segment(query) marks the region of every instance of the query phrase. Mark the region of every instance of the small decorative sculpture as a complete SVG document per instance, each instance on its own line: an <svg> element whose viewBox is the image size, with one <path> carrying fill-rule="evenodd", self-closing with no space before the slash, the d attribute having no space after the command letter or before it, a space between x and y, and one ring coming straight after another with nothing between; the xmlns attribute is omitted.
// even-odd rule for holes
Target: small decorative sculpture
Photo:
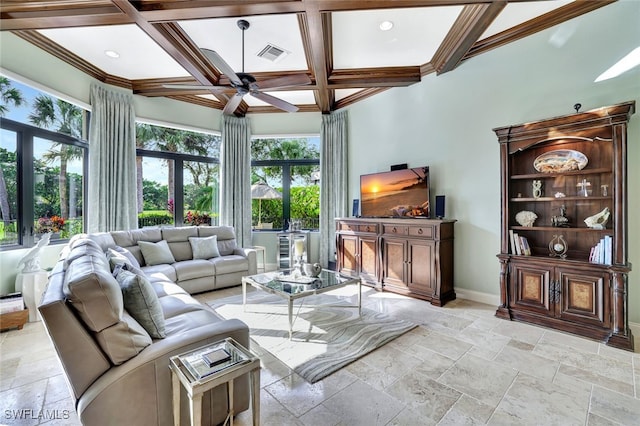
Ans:
<svg viewBox="0 0 640 426"><path fill-rule="evenodd" d="M560 208L560 215L556 215L552 216L551 221L551 225L554 227L568 227L569 225L569 220L566 216L566 207L567 206L563 205Z"/></svg>
<svg viewBox="0 0 640 426"><path fill-rule="evenodd" d="M567 196L562 192L556 192L555 194L555 198L563 198Z"/></svg>
<svg viewBox="0 0 640 426"><path fill-rule="evenodd" d="M549 244L549 255L552 257L559 257L563 259L567 257L566 253L567 253L568 248L567 244L562 235L554 235L552 239Z"/></svg>
<svg viewBox="0 0 640 426"><path fill-rule="evenodd" d="M585 179L583 179L582 182L578 183L576 186L580 188L579 191L579 195L584 195L582 196L588 197L589 195L589 191L588 189L591 185L591 183Z"/></svg>
<svg viewBox="0 0 640 426"><path fill-rule="evenodd" d="M608 185L604 184L602 185L601 186L601 195L606 197L607 195L608 197Z"/></svg>
<svg viewBox="0 0 640 426"><path fill-rule="evenodd" d="M534 223L538 216L533 212L529 211L522 211L518 213L517 213L515 217L516 220L521 226L526 227L532 227Z"/></svg>
<svg viewBox="0 0 640 426"><path fill-rule="evenodd" d="M609 208L605 207L602 211L592 216L588 217L584 220L585 223L589 228L603 230L601 229L605 229L605 226L609 218L610 214Z"/></svg>
<svg viewBox="0 0 640 426"><path fill-rule="evenodd" d="M303 266L303 271L306 276L315 277L319 275L322 270L321 264L317 263L312 264L310 263L304 263Z"/></svg>
<svg viewBox="0 0 640 426"><path fill-rule="evenodd" d="M40 252L42 248L48 245L51 237L51 233L44 233L38 242L37 245L30 249L28 253L19 261L17 267L20 270L21 265L25 265L24 266L21 271L23 273L32 272L36 272L41 270L40 263Z"/></svg>
<svg viewBox="0 0 640 426"><path fill-rule="evenodd" d="M540 198L542 195L542 181L540 180L533 180L532 184L533 190L533 197L536 198Z"/></svg>

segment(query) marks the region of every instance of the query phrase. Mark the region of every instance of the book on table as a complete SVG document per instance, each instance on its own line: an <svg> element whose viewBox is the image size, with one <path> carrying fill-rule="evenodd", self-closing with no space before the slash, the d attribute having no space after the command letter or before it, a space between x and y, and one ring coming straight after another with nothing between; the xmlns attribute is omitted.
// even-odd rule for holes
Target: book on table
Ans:
<svg viewBox="0 0 640 426"><path fill-rule="evenodd" d="M233 366L249 361L248 358L234 348L227 341L222 341L179 356L181 362L195 379L200 380Z"/></svg>

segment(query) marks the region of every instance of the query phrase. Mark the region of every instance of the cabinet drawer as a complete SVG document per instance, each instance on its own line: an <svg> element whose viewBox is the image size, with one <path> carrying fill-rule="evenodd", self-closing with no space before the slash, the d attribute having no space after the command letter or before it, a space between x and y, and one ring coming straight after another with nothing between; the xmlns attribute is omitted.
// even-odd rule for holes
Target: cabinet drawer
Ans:
<svg viewBox="0 0 640 426"><path fill-rule="evenodd" d="M366 224L362 225L359 225L359 231L362 232L373 233L377 233L378 231L378 224Z"/></svg>
<svg viewBox="0 0 640 426"><path fill-rule="evenodd" d="M432 226L413 226L409 227L408 232L410 236L414 236L426 238L433 238L434 236L434 227Z"/></svg>
<svg viewBox="0 0 640 426"><path fill-rule="evenodd" d="M339 230L342 231L346 231L357 232L360 225L348 223L340 223L339 226Z"/></svg>
<svg viewBox="0 0 640 426"><path fill-rule="evenodd" d="M397 225L392 225L387 224L383 225L383 230L385 234L398 235L408 235L408 228L407 226Z"/></svg>

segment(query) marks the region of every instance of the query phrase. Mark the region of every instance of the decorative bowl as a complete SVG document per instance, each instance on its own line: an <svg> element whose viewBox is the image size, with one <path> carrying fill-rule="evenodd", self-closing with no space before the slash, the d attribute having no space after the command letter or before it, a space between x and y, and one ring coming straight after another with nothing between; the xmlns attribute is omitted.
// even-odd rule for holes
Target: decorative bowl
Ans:
<svg viewBox="0 0 640 426"><path fill-rule="evenodd" d="M582 170L587 165L588 160L585 154L575 150L554 150L543 153L534 160L534 167L538 172L545 173L551 173L564 172L576 170Z"/></svg>

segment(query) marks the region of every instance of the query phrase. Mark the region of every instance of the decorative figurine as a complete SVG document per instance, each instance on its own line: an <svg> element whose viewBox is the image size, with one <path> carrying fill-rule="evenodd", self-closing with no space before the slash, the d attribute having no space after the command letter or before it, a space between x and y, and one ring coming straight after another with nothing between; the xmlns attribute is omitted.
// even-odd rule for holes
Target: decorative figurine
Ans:
<svg viewBox="0 0 640 426"><path fill-rule="evenodd" d="M24 265L21 272L25 273L30 272L36 272L41 270L40 263L40 252L42 248L48 245L51 237L51 233L44 233L38 242L37 245L30 249L24 257L19 261L17 266L19 270L22 265Z"/></svg>
<svg viewBox="0 0 640 426"><path fill-rule="evenodd" d="M556 197L554 198L563 198L567 196L562 192L556 192L554 196Z"/></svg>
<svg viewBox="0 0 640 426"><path fill-rule="evenodd" d="M520 211L520 212L516 214L515 219L521 226L526 227L533 227L533 225L538 216L533 212L529 211Z"/></svg>
<svg viewBox="0 0 640 426"><path fill-rule="evenodd" d="M560 213L561 214L552 216L551 221L551 225L554 227L568 227L569 225L569 220L566 216L566 206L563 204L560 208Z"/></svg>
<svg viewBox="0 0 640 426"><path fill-rule="evenodd" d="M582 195L586 197L590 196L589 195L589 191L588 189L591 185L592 184L585 179L583 179L582 182L578 183L576 186L580 188L578 195Z"/></svg>
<svg viewBox="0 0 640 426"><path fill-rule="evenodd" d="M533 180L532 184L533 188L533 197L536 198L536 199L541 197L542 195L542 181L540 180Z"/></svg>
<svg viewBox="0 0 640 426"><path fill-rule="evenodd" d="M554 235L549 244L549 256L554 257L558 257L564 260L567 256L566 254L568 249L567 243L562 235Z"/></svg>
<svg viewBox="0 0 640 426"><path fill-rule="evenodd" d="M602 211L592 216L588 217L584 220L585 224L590 228L600 230L605 229L605 226L609 218L610 214L609 208L605 207Z"/></svg>
<svg viewBox="0 0 640 426"><path fill-rule="evenodd" d="M601 184L601 195L604 196L608 196L608 185L603 184L602 186Z"/></svg>

